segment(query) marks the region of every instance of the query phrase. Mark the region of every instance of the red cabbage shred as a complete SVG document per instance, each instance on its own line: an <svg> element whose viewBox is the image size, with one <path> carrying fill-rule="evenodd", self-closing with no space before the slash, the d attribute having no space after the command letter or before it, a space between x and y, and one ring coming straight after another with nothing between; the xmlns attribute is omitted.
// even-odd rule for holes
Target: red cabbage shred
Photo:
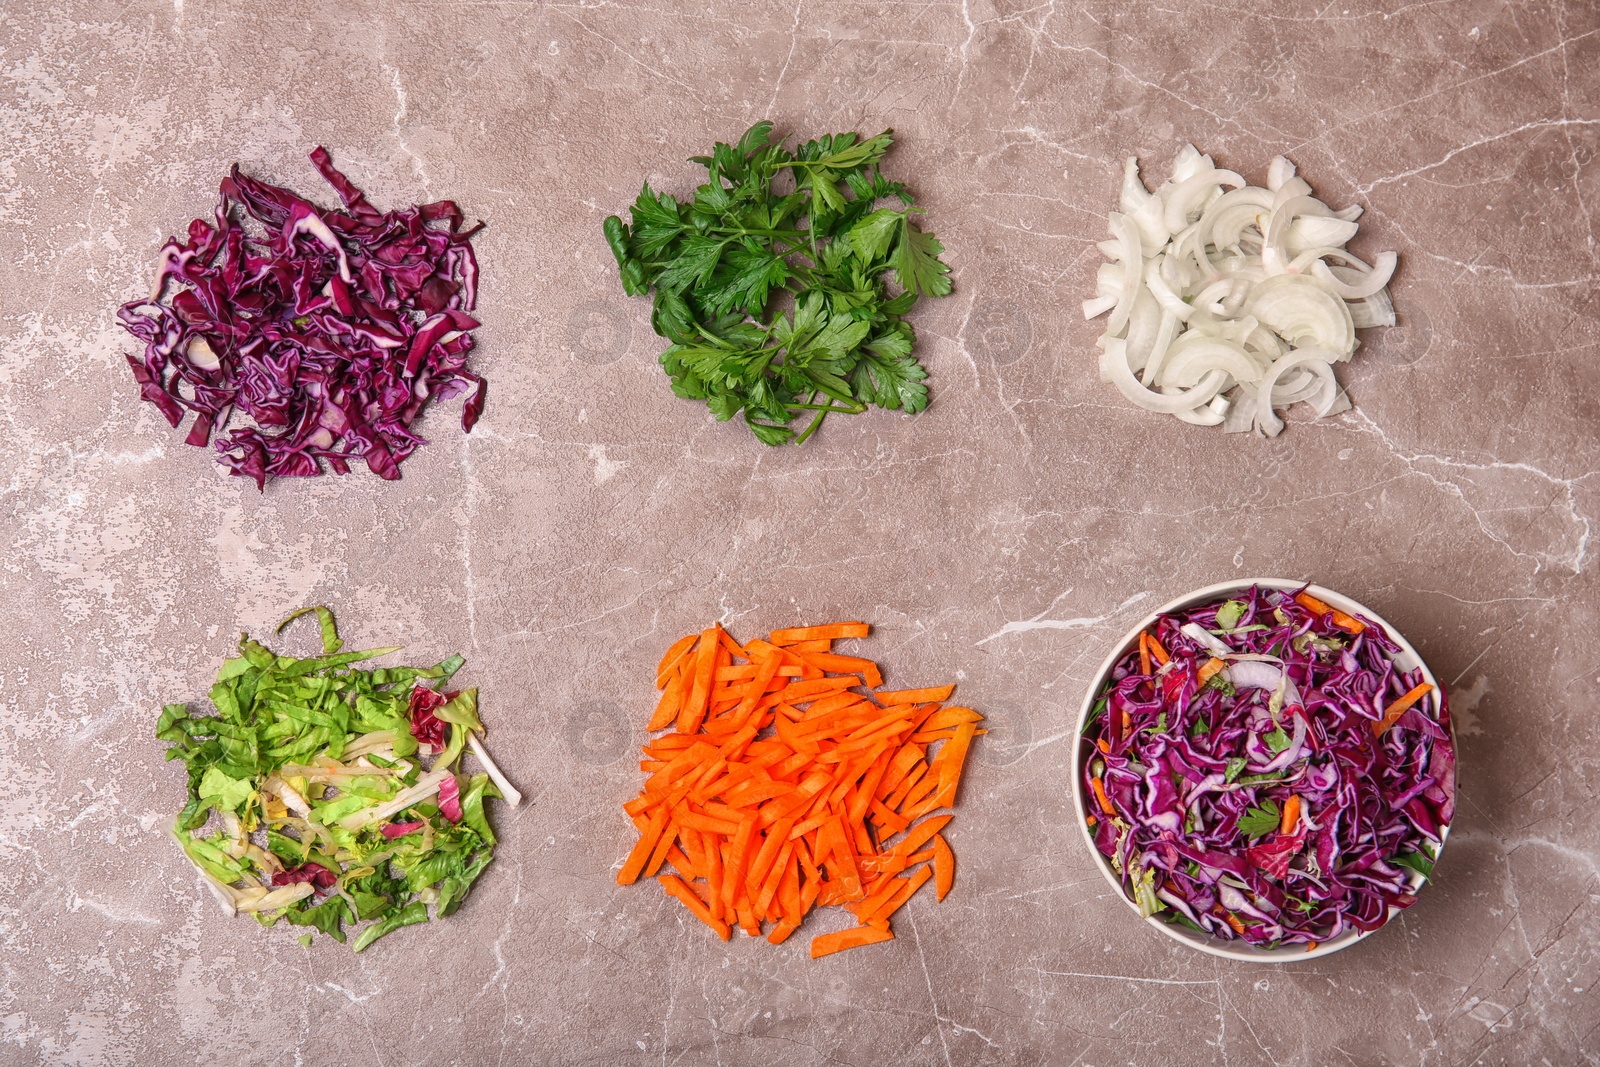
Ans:
<svg viewBox="0 0 1600 1067"><path fill-rule="evenodd" d="M1137 646L1118 662L1098 699L1085 734L1091 750L1079 787L1096 818L1095 846L1113 862L1131 899L1138 900L1137 883L1154 874L1147 900L1161 918L1222 938L1264 947L1325 942L1348 930L1371 931L1414 901L1415 870L1396 860L1421 856L1428 869L1454 813L1455 761L1447 702L1443 691L1410 708L1379 738L1372 731L1387 706L1423 680L1420 666L1398 671L1393 660L1402 651L1380 625L1364 617L1365 631L1353 636L1280 591L1252 589L1235 597L1245 608L1232 633L1218 633L1217 613L1226 599L1159 618L1153 632L1171 661L1144 674ZM1197 673L1213 653L1181 630L1189 622L1206 629L1237 652L1272 656L1235 675L1259 685L1262 667L1287 672L1290 684L1274 721L1269 689L1199 684ZM1302 813L1290 834L1276 826L1250 835L1238 823L1256 808L1255 827L1292 795L1299 795ZM1089 780L1099 775L1115 815L1102 812Z"/></svg>
<svg viewBox="0 0 1600 1067"><path fill-rule="evenodd" d="M468 433L482 412L486 385L464 366L472 344L478 266L469 241L483 224L464 229L462 212L450 200L418 205L402 211L378 212L318 146L309 158L341 198L343 210L326 210L286 189L248 178L235 165L222 183L213 221L192 220L186 239L169 238L162 250L152 296L122 305L118 319L145 347L141 357L127 356L141 392L176 428L189 411L197 416L185 441L199 447L214 441L221 462L234 475L251 477L262 490L268 478L347 473L354 458L384 479L399 479L401 463L424 441L411 427L430 401L466 396L462 427ZM254 424L229 426L237 414ZM169 279L175 283L169 299L161 300Z"/></svg>

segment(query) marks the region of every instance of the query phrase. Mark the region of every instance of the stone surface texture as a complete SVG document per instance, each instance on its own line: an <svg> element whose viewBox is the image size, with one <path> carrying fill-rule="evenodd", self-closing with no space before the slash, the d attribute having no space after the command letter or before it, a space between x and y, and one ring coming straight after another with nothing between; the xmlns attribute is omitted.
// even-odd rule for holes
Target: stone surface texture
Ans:
<svg viewBox="0 0 1600 1067"><path fill-rule="evenodd" d="M80 1064L1571 1064L1600 1062L1599 616L1591 529L1600 511L1600 315L1600 5L1582 2L838 2L73 2L21 2L0 9L0 591L0 1062ZM1201 585L1251 574L1314 578L1384 612L1452 687L1462 752L1458 822L1433 886L1390 928L1330 959L1275 967L1214 960L1165 939L1133 917L1093 868L1068 802L1073 715L1108 645L1151 606ZM912 902L892 943L812 963L804 942L719 941L650 884L616 887L656 659L671 639L718 618L740 635L844 616L876 625L860 649L909 686L952 679L995 728L977 743L952 841L962 866L951 898ZM479 368L492 385L484 421L467 437L443 404L398 484L359 474L255 486L229 477L137 398L114 309L146 289L161 241L210 208L229 164L330 201L305 157L319 143L385 208L449 196L482 220ZM362 954L221 916L163 828L182 801L183 775L151 733L161 703L203 697L235 639L311 602L334 606L353 645L404 643L413 662L464 652L497 756L531 800L502 816L500 858L453 921L403 931ZM667 391L645 301L623 296L599 228L646 180L681 195L697 180L686 159L766 116L791 134L896 128L892 170L912 183L954 269L955 294L914 311L935 398L928 412L838 418L806 446L772 450ZM1355 409L1319 423L1297 413L1280 439L1229 435L1135 412L1095 375L1094 325L1081 319L1126 155L1161 175L1185 140L1260 183L1272 155L1286 152L1329 203L1366 206L1358 251L1399 250L1398 329L1370 331L1344 375Z"/></svg>

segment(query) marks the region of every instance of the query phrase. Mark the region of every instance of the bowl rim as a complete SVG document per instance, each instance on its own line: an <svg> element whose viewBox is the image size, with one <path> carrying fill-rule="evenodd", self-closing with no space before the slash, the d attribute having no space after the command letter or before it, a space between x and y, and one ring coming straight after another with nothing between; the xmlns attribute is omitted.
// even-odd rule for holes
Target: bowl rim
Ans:
<svg viewBox="0 0 1600 1067"><path fill-rule="evenodd" d="M1075 720L1072 766L1072 799L1079 833L1096 866L1123 903L1138 916L1138 905L1125 893L1120 880L1097 847L1087 824L1088 809L1081 778L1089 744L1082 732L1097 695L1114 666L1159 616L1253 587L1283 591L1305 590L1341 612L1363 615L1382 626L1392 640L1419 663L1423 679L1435 687L1423 700L1438 721L1444 694L1438 680L1421 655L1387 619L1353 598L1315 583L1274 578L1228 580L1201 587L1153 609L1116 642L1091 679ZM1352 946L1385 927L1402 910L1391 905L1382 925L1371 931L1349 930L1308 950L1299 946L1265 949L1239 942L1226 942L1150 916L1140 916L1141 920L1182 944L1216 957L1259 963L1284 963L1314 960ZM1449 837L1450 823L1440 826L1440 841L1435 863ZM1427 880L1418 871L1409 881L1415 893ZM1457 747L1453 721L1447 724L1453 749Z"/></svg>

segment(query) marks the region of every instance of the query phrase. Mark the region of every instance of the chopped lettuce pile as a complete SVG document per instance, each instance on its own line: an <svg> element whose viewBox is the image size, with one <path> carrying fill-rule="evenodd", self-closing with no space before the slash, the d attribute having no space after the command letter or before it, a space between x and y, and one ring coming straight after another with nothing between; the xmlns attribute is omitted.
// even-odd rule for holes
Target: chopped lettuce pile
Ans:
<svg viewBox="0 0 1600 1067"><path fill-rule="evenodd" d="M175 837L229 914L248 913L265 927L282 920L346 941L345 926L366 923L352 945L357 952L396 928L454 912L491 860L496 839L484 811L488 798L522 799L481 746L476 689L441 692L465 661L456 655L431 668L352 666L398 650L390 647L343 653L331 611L320 606L295 612L278 627L312 611L321 621L324 655L301 659L280 655L241 634L239 657L226 659L209 694L215 711L196 717L182 703L165 706L155 734L171 744L166 758L183 760L188 770L188 802L172 827ZM460 776L463 753L470 749L485 772Z"/></svg>
<svg viewBox="0 0 1600 1067"><path fill-rule="evenodd" d="M1428 876L1454 811L1455 761L1447 702L1423 677L1421 664L1377 624L1332 610L1309 594L1251 588L1247 593L1166 615L1116 666L1092 710L1085 732L1090 751L1081 781L1097 844L1143 912L1227 940L1239 939L1264 948L1325 942L1347 931L1372 931L1415 900L1415 889Z"/></svg>

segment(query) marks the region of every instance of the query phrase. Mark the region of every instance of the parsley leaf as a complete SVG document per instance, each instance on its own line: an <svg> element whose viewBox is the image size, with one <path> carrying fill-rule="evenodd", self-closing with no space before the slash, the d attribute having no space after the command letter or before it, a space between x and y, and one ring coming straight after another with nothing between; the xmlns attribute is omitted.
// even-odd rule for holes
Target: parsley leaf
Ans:
<svg viewBox="0 0 1600 1067"><path fill-rule="evenodd" d="M1272 753L1279 754L1286 750L1292 742L1290 735L1283 730L1280 725L1262 738Z"/></svg>
<svg viewBox="0 0 1600 1067"><path fill-rule="evenodd" d="M1261 836L1277 830L1281 822L1279 807L1276 801L1267 800L1259 807L1250 808L1237 822L1238 831L1250 837Z"/></svg>
<svg viewBox="0 0 1600 1067"><path fill-rule="evenodd" d="M944 250L942 245L932 233L925 233L910 222L909 217L903 217L902 233L894 263L894 267L899 283L904 290L936 296L946 295L952 290L948 276L949 268L936 258Z"/></svg>
<svg viewBox="0 0 1600 1067"><path fill-rule="evenodd" d="M1433 861L1421 852L1413 852L1392 858L1391 862L1399 866L1406 867L1419 873L1426 879L1431 879L1433 868Z"/></svg>
<svg viewBox="0 0 1600 1067"><path fill-rule="evenodd" d="M752 126L735 145L716 143L709 155L694 158L708 173L689 202L644 186L630 210L630 223L611 215L602 227L627 294L653 296L652 328L671 343L659 358L677 396L703 402L723 422L741 413L755 437L769 445L805 441L830 413L860 414L870 406L915 413L928 407L927 373L913 354L915 331L904 319L921 296L946 296L952 288L940 240L913 224L914 200L904 184L885 179L878 167L893 141L891 130L864 140L854 133L831 134L788 149L773 138L770 121ZM798 435L792 423L811 420Z"/></svg>

